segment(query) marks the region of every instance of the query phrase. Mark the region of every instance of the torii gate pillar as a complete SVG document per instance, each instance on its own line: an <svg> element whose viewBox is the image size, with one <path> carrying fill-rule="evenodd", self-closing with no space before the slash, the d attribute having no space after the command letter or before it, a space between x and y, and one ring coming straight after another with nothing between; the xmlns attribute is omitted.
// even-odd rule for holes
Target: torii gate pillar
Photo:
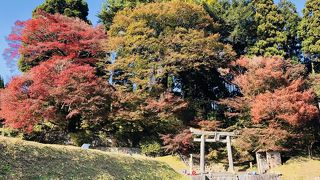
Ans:
<svg viewBox="0 0 320 180"><path fill-rule="evenodd" d="M229 164L228 171L230 172L234 172L233 162L232 151L231 144L231 140L230 136L228 136L226 137L227 145L228 160Z"/></svg>
<svg viewBox="0 0 320 180"><path fill-rule="evenodd" d="M201 174L205 173L205 138L204 134L201 135L200 150L200 172Z"/></svg>

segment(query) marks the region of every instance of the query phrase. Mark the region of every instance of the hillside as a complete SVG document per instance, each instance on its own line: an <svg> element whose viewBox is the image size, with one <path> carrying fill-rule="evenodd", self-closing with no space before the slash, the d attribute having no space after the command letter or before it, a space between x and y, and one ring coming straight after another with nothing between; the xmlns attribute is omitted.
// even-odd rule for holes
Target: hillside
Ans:
<svg viewBox="0 0 320 180"><path fill-rule="evenodd" d="M287 162L280 166L270 170L269 172L279 173L282 174L282 179L287 180L298 179L309 180L313 180L317 177L320 177L320 161L306 158L298 157L300 158L295 158L291 159Z"/></svg>
<svg viewBox="0 0 320 180"><path fill-rule="evenodd" d="M51 145L25 141L13 138L0 137L0 179L149 179L181 179L182 177L166 164L147 157L139 156L133 156L113 153L109 153L96 150L84 150L80 148L71 146Z"/></svg>

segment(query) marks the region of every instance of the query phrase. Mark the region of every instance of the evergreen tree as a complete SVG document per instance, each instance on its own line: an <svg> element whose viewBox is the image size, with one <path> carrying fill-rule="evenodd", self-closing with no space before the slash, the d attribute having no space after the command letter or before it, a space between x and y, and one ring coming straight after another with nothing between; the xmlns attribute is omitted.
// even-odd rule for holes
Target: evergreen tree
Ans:
<svg viewBox="0 0 320 180"><path fill-rule="evenodd" d="M253 45L256 37L256 27L254 23L254 8L251 0L220 0L216 1L210 1L204 2L204 6L212 18L217 21L221 24L221 28L219 32L221 36L222 41L231 44L238 55L243 55L247 53L248 47Z"/></svg>
<svg viewBox="0 0 320 180"><path fill-rule="evenodd" d="M314 72L315 69L314 64L315 61L318 61L320 53L320 13L319 8L320 10L320 4L318 0L307 0L305 7L303 11L303 16L301 21L299 25L298 32L299 37L302 39L302 50L306 56L310 57L312 60L312 71Z"/></svg>
<svg viewBox="0 0 320 180"><path fill-rule="evenodd" d="M253 55L262 56L275 56L273 55L286 56L285 48L285 44L287 40L286 33L283 32L285 21L284 17L278 9L276 5L274 4L273 0L254 0L255 15L254 16L255 22L257 26L257 38L255 44L249 49L249 54Z"/></svg>
<svg viewBox="0 0 320 180"><path fill-rule="evenodd" d="M48 13L53 14L57 13L62 14L66 16L73 17L77 17L87 22L89 22L87 18L89 9L88 10L88 5L86 1L82 0L46 0L45 2L34 9L33 14L37 11L40 10L44 11Z"/></svg>
<svg viewBox="0 0 320 180"><path fill-rule="evenodd" d="M0 75L0 89L3 89L5 87L4 80Z"/></svg>
<svg viewBox="0 0 320 180"><path fill-rule="evenodd" d="M288 0L281 0L278 5L278 7L285 20L284 28L283 30L287 37L287 40L285 44L284 49L286 53L286 58L290 58L294 60L298 60L299 56L300 54L301 56L301 43L298 37L297 33L298 29L298 25L301 19L298 14L296 8L294 4Z"/></svg>

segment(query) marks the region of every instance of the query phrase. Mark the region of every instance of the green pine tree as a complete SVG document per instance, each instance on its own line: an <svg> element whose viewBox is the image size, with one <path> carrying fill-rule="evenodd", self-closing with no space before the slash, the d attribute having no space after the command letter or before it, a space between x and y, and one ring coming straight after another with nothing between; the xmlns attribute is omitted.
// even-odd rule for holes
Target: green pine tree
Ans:
<svg viewBox="0 0 320 180"><path fill-rule="evenodd" d="M249 0L220 0L216 1L208 1L204 2L204 6L212 18L220 23L221 25L219 33L222 37L222 41L232 45L234 50L236 51L238 55L243 55L247 53L248 47L253 45L256 38L256 27L254 23L254 10L253 3Z"/></svg>
<svg viewBox="0 0 320 180"><path fill-rule="evenodd" d="M319 61L320 49L320 13L319 8L320 10L320 5L319 0L307 0L305 7L303 11L303 16L298 28L298 34L299 36L302 40L302 50L306 56L310 57L312 61L312 71L314 74L316 67L314 67L315 63L313 62L317 62Z"/></svg>
<svg viewBox="0 0 320 180"><path fill-rule="evenodd" d="M82 0L46 0L45 2L34 9L33 13L34 13L39 10L45 11L45 12L53 14L56 13L62 14L71 17L77 17L87 22L89 22L87 18L89 9L88 10L88 5L86 1Z"/></svg>
<svg viewBox="0 0 320 180"><path fill-rule="evenodd" d="M0 75L0 89L3 89L5 87L4 80Z"/></svg>
<svg viewBox="0 0 320 180"><path fill-rule="evenodd" d="M283 28L285 35L286 33L287 40L285 44L284 49L286 53L286 58L290 58L294 60L298 60L298 57L301 53L301 47L300 45L301 43L298 37L297 33L298 29L298 25L301 19L298 14L296 8L296 7L293 3L288 0L281 0L278 5L278 7L285 20L284 29Z"/></svg>
<svg viewBox="0 0 320 180"><path fill-rule="evenodd" d="M273 0L254 0L253 2L256 14L254 16L255 22L257 26L257 38L255 43L249 50L249 54L253 55L262 56L272 56L276 55L281 56L285 56L286 54L285 49L284 51L286 41L287 41L286 33L283 32L285 21L284 17L281 13L278 8L274 3Z"/></svg>

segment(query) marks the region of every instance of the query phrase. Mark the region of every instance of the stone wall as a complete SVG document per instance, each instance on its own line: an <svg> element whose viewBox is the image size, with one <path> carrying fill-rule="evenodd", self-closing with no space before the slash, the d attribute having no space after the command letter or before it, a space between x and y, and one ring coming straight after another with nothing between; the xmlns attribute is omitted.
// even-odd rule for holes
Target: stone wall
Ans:
<svg viewBox="0 0 320 180"><path fill-rule="evenodd" d="M141 149L137 148L120 147L95 147L95 149L96 149L108 152L114 152L128 154L141 154Z"/></svg>

